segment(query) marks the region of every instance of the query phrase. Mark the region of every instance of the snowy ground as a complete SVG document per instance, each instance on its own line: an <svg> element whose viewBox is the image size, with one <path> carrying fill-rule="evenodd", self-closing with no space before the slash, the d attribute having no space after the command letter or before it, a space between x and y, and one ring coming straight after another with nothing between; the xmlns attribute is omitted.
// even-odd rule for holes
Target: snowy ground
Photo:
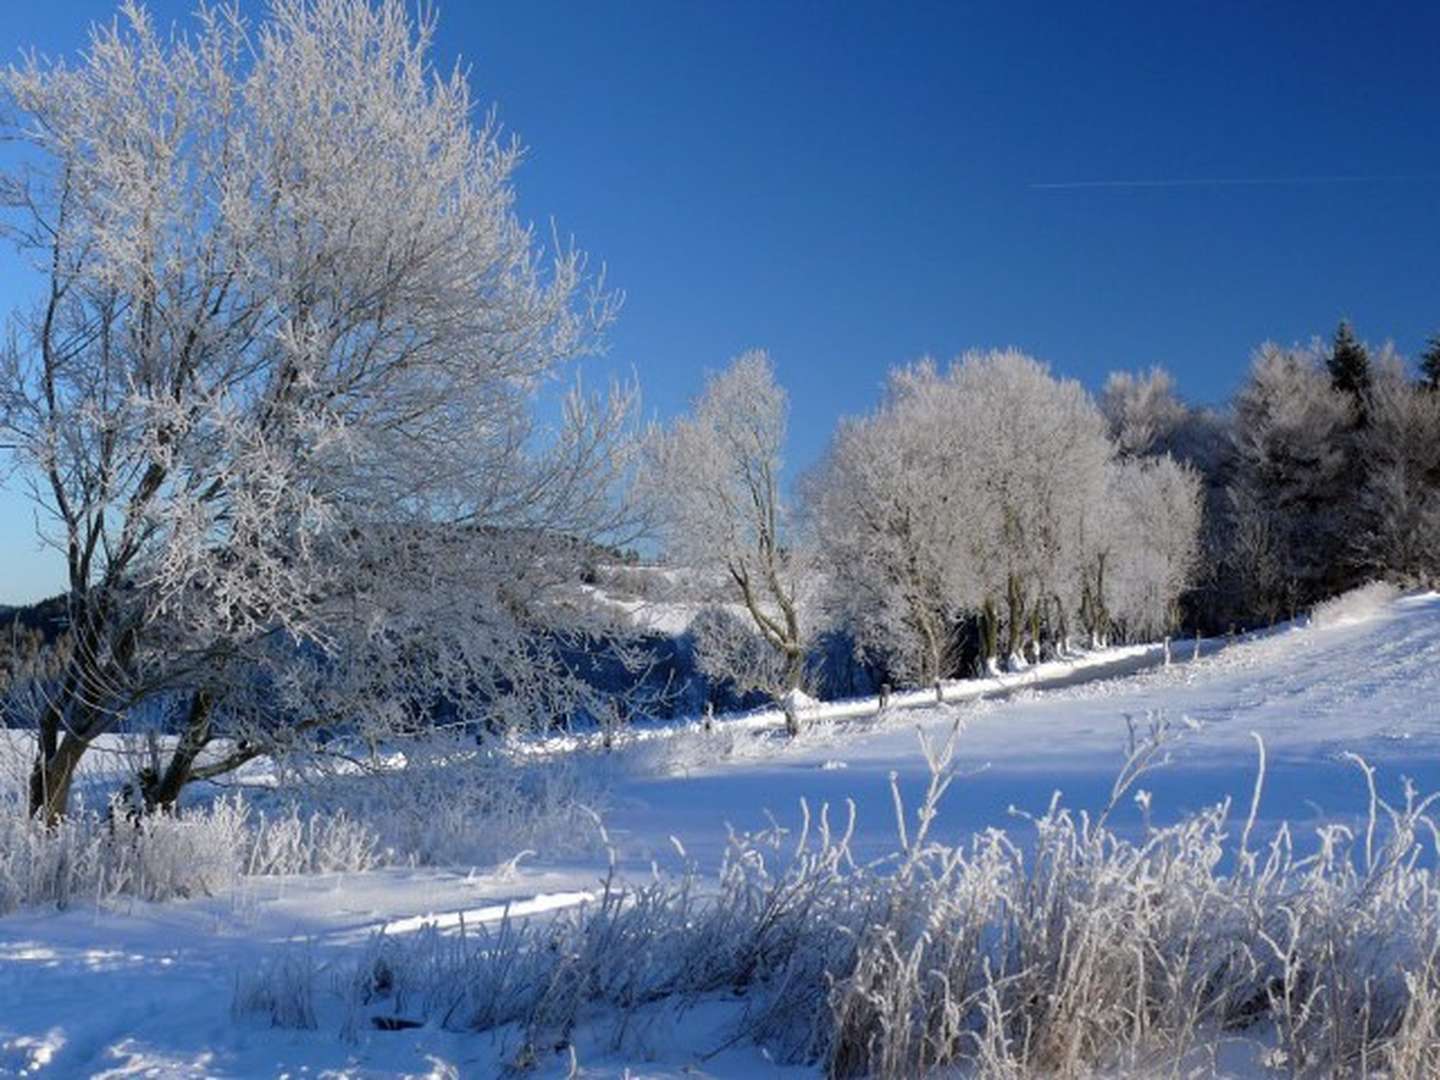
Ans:
<svg viewBox="0 0 1440 1080"><path fill-rule="evenodd" d="M1304 835L1310 822L1354 817L1364 810L1364 779L1340 754L1358 752L1378 768L1383 794L1396 794L1406 774L1425 792L1440 786L1440 595L1399 599L1358 622L1283 630L1188 664L1188 647L1177 648L1175 666L1136 672L1155 652L1116 655L1080 671L1036 672L1049 688L951 687L959 704L873 716L816 716L804 738L787 745L759 720L709 735L691 732L646 740L623 752L606 825L626 873L647 873L652 859L664 869L679 863L672 835L701 866L714 866L730 825L741 831L797 821L802 798L809 806L857 804L857 853L888 852L895 835L889 776L912 796L926 778L915 728L939 734L958 716L965 727L959 757L966 776L949 795L937 828L951 838L988 825L1018 826L1008 807L1039 810L1057 789L1072 808L1101 809L1123 756L1127 715L1141 725L1160 715L1189 730L1172 746L1170 763L1143 779L1158 819L1171 819L1230 795L1247 804L1256 771L1255 731L1264 739L1269 763L1261 823L1289 819ZM337 1037L346 1018L322 1007L314 1031L277 1031L229 1014L236 979L258 965L305 953L317 963L322 1003L326 976L374 930L411 934L431 915L455 929L496 923L504 912L542 916L591 895L605 864L598 858L566 861L530 859L517 871L387 871L317 878L252 880L232 894L164 905L127 904L103 910L35 911L0 919L0 1075L211 1076L492 1076L514 1049L499 1036L461 1036L430 1028L385 1033L362 1027L350 1042ZM583 1076L791 1076L747 1044L721 1049L737 1004L713 1001L682 1016L657 1006L646 1027L618 1051L581 1033L576 1043ZM539 1063L538 1076L566 1074L569 1057ZM1138 825L1138 811L1126 800L1119 823Z"/></svg>

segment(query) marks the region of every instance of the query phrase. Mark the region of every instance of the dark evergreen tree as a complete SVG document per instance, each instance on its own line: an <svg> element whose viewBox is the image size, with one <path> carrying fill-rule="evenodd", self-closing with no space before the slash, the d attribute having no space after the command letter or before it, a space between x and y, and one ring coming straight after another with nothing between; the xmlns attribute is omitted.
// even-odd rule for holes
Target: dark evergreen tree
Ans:
<svg viewBox="0 0 1440 1080"><path fill-rule="evenodd" d="M1440 330L1429 338L1426 348L1420 358L1420 368L1422 376L1422 385L1431 390L1440 390Z"/></svg>
<svg viewBox="0 0 1440 1080"><path fill-rule="evenodd" d="M1366 349L1355 337L1349 320L1342 320L1335 335L1333 347L1327 365L1334 389L1351 394L1359 402L1363 402L1364 395L1369 389L1371 382L1370 362Z"/></svg>
<svg viewBox="0 0 1440 1080"><path fill-rule="evenodd" d="M1332 529L1331 556L1325 582L1325 591L1334 594L1362 583L1364 570L1351 541L1366 525L1366 512L1357 498L1370 481L1370 456L1367 452L1365 436L1371 424L1373 379L1368 351L1356 338L1348 320L1342 320L1337 330L1327 364L1333 392L1351 402L1351 420L1335 433L1336 445L1344 463L1328 514Z"/></svg>

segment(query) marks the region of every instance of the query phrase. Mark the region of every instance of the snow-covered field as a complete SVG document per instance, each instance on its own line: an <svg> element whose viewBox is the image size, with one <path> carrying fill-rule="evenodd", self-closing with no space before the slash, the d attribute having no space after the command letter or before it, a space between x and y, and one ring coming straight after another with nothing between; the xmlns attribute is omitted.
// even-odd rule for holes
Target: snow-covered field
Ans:
<svg viewBox="0 0 1440 1080"><path fill-rule="evenodd" d="M1127 719L1139 729L1162 720L1179 734L1168 746L1169 760L1137 783L1150 797L1152 820L1163 823L1233 796L1237 830L1243 822L1256 772L1258 734L1269 762L1257 833L1288 819L1303 842L1317 823L1359 819L1367 809L1364 775L1341 755L1357 752L1376 768L1382 795L1396 797L1406 775L1425 793L1440 787L1440 597L1431 593L1242 641L1190 663L1190 645L1177 645L1172 667L1157 667L1157 651L1119 652L1079 668L1036 671L1031 686L991 684L947 688L947 705L898 710L877 719L862 707L813 711L805 736L787 743L765 718L639 740L603 760L611 788L604 822L620 873L638 879L679 870L684 857L711 871L718 865L729 833L799 823L802 807L856 805L855 856L879 856L896 846L891 776L913 807L929 776L915 729L940 737L958 718L963 727L956 758L961 773L942 806L934 833L952 841L989 826L1023 828L1009 808L1041 812L1055 790L1074 809L1103 809L1125 755ZM548 857L542 853L511 865L250 879L222 895L160 904L129 902L28 911L0 918L0 1075L73 1076L497 1076L516 1049L504 1036L456 1034L434 1024L386 1032L348 1013L330 984L376 931L404 939L434 922L449 934L494 932L506 916L545 918L594 897L607 867L605 855ZM580 1076L800 1076L808 1071L774 1065L762 1050L729 1034L744 1003L709 999L682 1013L666 1003L640 1011L644 1026L617 1043L607 1028L573 1035ZM314 1030L281 1029L232 1009L258 970L291 964L314 984ZM1116 827L1139 833L1141 812L1128 794L1116 811ZM573 1067L568 1052L537 1061L535 1076L564 1075Z"/></svg>

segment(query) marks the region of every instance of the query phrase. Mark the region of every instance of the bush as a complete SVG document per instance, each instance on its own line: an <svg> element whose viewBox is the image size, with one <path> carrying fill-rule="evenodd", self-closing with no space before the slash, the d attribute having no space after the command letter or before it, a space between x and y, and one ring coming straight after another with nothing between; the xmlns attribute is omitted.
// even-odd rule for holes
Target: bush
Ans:
<svg viewBox="0 0 1440 1080"><path fill-rule="evenodd" d="M231 1012L236 1018L259 1017L267 1021L272 1028L314 1030L317 1026L314 1004L316 969L312 956L292 950L280 953L254 971L243 973L237 978Z"/></svg>

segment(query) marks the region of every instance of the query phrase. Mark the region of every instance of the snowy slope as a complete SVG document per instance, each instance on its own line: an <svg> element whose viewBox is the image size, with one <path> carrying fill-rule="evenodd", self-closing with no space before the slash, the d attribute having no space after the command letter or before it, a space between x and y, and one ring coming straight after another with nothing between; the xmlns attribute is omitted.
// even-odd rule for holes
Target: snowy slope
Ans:
<svg viewBox="0 0 1440 1080"><path fill-rule="evenodd" d="M1149 716L1166 716L1185 732L1169 746L1170 763L1146 777L1141 786L1154 792L1154 818L1167 821L1230 796L1247 804L1255 778L1256 748L1251 731L1263 737L1269 759L1261 820L1300 822L1355 816L1364 810L1365 787L1361 773L1340 756L1349 750L1378 767L1383 793L1398 796L1403 775L1425 792L1440 788L1440 595L1397 600L1365 621L1324 628L1287 628L1190 663L1058 689L1018 692L1001 701L972 701L952 710L899 714L881 729L820 734L794 747L767 747L765 756L712 765L697 756L682 780L653 778L631 784L610 826L659 858L666 844L654 843L649 819L661 815L692 850L715 830L709 819L722 810L738 830L763 827L766 811L793 820L802 797L812 806L857 801L862 840L874 850L885 850L896 835L887 778L894 771L906 791L919 792L927 775L917 748L917 728L938 739L957 715L965 726L957 761L968 775L953 790L937 826L951 837L982 827L1014 824L1008 809L1040 810L1057 789L1071 808L1103 809L1125 754L1128 716L1143 728ZM1117 812L1119 825L1139 820L1129 805Z"/></svg>
<svg viewBox="0 0 1440 1080"><path fill-rule="evenodd" d="M1363 778L1340 754L1357 751L1379 768L1383 793L1396 793L1403 773L1425 790L1440 789L1440 595L1397 600L1362 621L1282 630L1190 663L1113 678L871 718L828 719L791 745L763 726L645 741L606 760L617 779L607 823L624 872L640 874L678 864L673 835L702 866L713 866L724 844L726 822L742 830L799 820L799 803L858 806L857 852L879 854L893 845L889 775L912 797L926 776L915 727L938 735L958 717L965 726L959 761L968 774L951 791L936 828L951 838L988 825L1014 826L1008 807L1039 810L1057 788L1071 807L1100 809L1123 756L1127 715L1140 722L1157 714L1196 725L1173 745L1171 762L1143 779L1157 818L1170 819L1228 795L1245 804L1255 776L1254 732L1263 737L1270 762L1261 818L1306 823L1358 814L1364 807ZM252 881L234 894L161 906L131 905L108 911L31 912L0 919L0 1075L213 1075L490 1076L499 1069L507 1048L490 1036L459 1036L430 1028L396 1032L361 1031L350 1043L336 1037L345 1017L321 1007L315 1031L277 1031L229 1014L236 978L260 964L305 949L318 962L317 999L324 1002L327 975L374 928L412 934L431 915L451 927L493 924L505 910L539 915L582 901L604 870L603 859L565 863L541 859L512 874L400 871L322 878ZM738 1044L698 1063L699 1053L720 1048L735 1007L713 1004L678 1018L658 1009L644 1037L622 1051L578 1039L583 1076L691 1076L797 1075L774 1067L753 1047ZM556 1058L537 1075L565 1075L569 1062ZM1135 826L1138 814L1127 800L1118 820Z"/></svg>

